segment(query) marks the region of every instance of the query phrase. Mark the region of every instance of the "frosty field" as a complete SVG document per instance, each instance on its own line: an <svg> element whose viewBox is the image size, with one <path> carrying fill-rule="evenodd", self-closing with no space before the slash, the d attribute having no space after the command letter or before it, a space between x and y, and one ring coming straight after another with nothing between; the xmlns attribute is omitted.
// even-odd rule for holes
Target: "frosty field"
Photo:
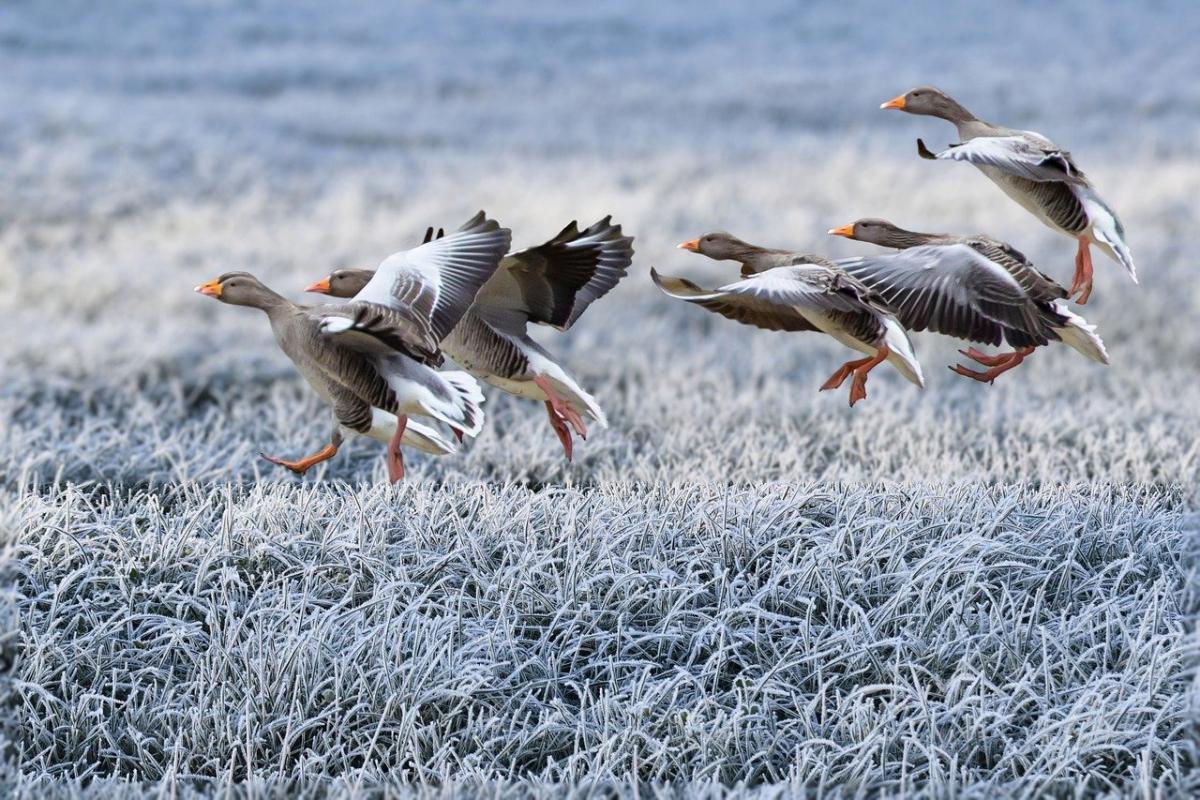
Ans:
<svg viewBox="0 0 1200 800"><path fill-rule="evenodd" d="M1170 2L1153 15L1113 4L994 7L953 15L937 4L730 8L715 4L541 8L537 3L371 6L334 16L322 5L0 6L0 587L0 790L23 797L356 794L600 796L612 792L848 796L1186 796L1200 791L1196 549L1200 527L1200 295L1193 249L1200 181L1200 89L1196 11ZM190 288L229 269L249 269L289 297L336 265L371 266L433 225L455 226L481 207L513 229L516 245L536 244L574 217L585 224L611 212L637 239L631 275L569 333L539 336L601 401L610 419L566 464L541 407L489 391L487 430L452 458L410 457L408 481L389 488L379 445L360 440L301 480L258 459L258 452L295 457L324 444L329 416L274 344L261 314L204 300ZM913 141L952 142L948 124L877 111L878 103L921 81L941 83L984 117L1044 132L1068 145L1129 228L1140 285L1098 254L1095 298L1079 312L1099 327L1113 362L1107 369L1053 345L989 388L951 374L957 343L915 334L928 382L924 392L879 369L858 406L816 387L851 353L825 337L759 332L663 297L648 280L649 266L714 286L737 269L674 249L674 243L720 227L751 241L841 256L872 251L823 232L861 216L884 216L910 228L995 234L1068 283L1074 246L1042 227L967 165L920 162Z"/></svg>

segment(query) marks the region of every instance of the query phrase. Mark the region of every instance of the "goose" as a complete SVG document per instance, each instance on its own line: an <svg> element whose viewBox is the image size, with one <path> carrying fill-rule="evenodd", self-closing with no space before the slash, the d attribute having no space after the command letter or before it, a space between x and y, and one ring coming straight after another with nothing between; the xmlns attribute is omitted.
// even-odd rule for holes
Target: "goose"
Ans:
<svg viewBox="0 0 1200 800"><path fill-rule="evenodd" d="M714 232L677 246L719 260L735 260L741 262L743 279L708 291L683 278L663 276L652 268L651 278L666 295L695 304L739 322L769 330L790 331L820 331L868 357L846 362L820 387L822 391L838 388L853 374L849 395L849 406L866 397L867 373L885 360L919 388L925 386L921 368L905 330L866 286L821 256L760 248L723 232Z"/></svg>
<svg viewBox="0 0 1200 800"><path fill-rule="evenodd" d="M433 369L443 363L438 343L468 307L479 287L493 274L509 244L511 234L481 212L449 236L388 257L354 302L314 307L293 304L247 272L231 272L195 287L195 291L227 304L256 308L266 313L277 343L333 413L334 429L328 446L296 461L263 455L266 460L300 474L335 455L347 434L360 434L388 443L386 457L390 482L404 478L401 444L430 438L435 449L453 452L453 446L423 425L410 437L409 415L428 416L451 427L458 437L479 434L483 424L483 394L477 382L465 372L439 372Z"/></svg>
<svg viewBox="0 0 1200 800"><path fill-rule="evenodd" d="M879 295L909 331L929 330L973 342L999 345L1003 339L1014 348L1013 352L987 356L973 347L959 352L989 369L980 372L958 364L950 368L960 375L991 384L999 375L1018 366L1037 348L1059 340L1097 363L1109 364L1106 348L1092 325L1066 307L1067 290L1035 268L1025 256L1010 245L984 235L960 236L909 231L882 219L866 218L829 230L830 234L901 250L896 254L840 259L835 263Z"/></svg>
<svg viewBox="0 0 1200 800"><path fill-rule="evenodd" d="M974 164L1010 197L1052 229L1077 241L1076 270L1070 295L1078 295L1077 303L1086 305L1092 290L1092 263L1089 245L1093 244L1125 268L1133 282L1137 283L1136 269L1127 243L1124 227L1111 207L1102 199L1089 179L1077 166L1071 154L1037 132L1002 127L980 120L942 90L924 86L915 88L882 104L880 108L901 110L911 114L935 116L955 124L961 142L935 154L918 138L918 153L925 159L962 161Z"/></svg>
<svg viewBox="0 0 1200 800"><path fill-rule="evenodd" d="M633 257L632 238L622 234L621 226L612 224L610 216L581 231L574 220L546 243L506 255L494 275L482 286L473 304L441 344L442 350L475 377L509 394L543 402L550 422L569 462L573 455L572 430L583 439L587 438L586 416L604 429L608 422L596 399L586 391L547 350L527 334L530 321L563 330L570 328L590 304L609 292L625 275ZM340 269L306 287L306 291L342 298L355 297L372 277L371 270ZM426 239L433 235L432 227L426 231Z"/></svg>

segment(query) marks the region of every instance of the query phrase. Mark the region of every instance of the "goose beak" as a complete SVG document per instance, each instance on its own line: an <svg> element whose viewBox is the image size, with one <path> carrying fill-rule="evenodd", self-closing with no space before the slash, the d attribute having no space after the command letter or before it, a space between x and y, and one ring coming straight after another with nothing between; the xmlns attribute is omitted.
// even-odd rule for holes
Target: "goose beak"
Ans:
<svg viewBox="0 0 1200 800"><path fill-rule="evenodd" d="M327 276L305 287L304 292L327 294L331 291L330 278L331 277Z"/></svg>
<svg viewBox="0 0 1200 800"><path fill-rule="evenodd" d="M890 109L903 110L906 106L906 102L905 95L900 95L880 105L880 109Z"/></svg>
<svg viewBox="0 0 1200 800"><path fill-rule="evenodd" d="M853 238L854 232L854 224L848 224L840 227L832 228L826 232L830 235L834 235L849 238Z"/></svg>
<svg viewBox="0 0 1200 800"><path fill-rule="evenodd" d="M220 298L222 293L222 284L215 279L194 287L194 291L203 295L215 298Z"/></svg>
<svg viewBox="0 0 1200 800"><path fill-rule="evenodd" d="M694 252L698 252L700 247L699 238L683 242L677 245L677 249L682 249Z"/></svg>

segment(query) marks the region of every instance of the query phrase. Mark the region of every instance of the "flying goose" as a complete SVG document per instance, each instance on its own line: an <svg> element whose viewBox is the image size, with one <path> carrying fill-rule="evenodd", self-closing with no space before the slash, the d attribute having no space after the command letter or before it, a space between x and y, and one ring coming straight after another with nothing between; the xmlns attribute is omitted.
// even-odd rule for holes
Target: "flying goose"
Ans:
<svg viewBox="0 0 1200 800"><path fill-rule="evenodd" d="M867 218L828 231L832 234L896 249L901 253L838 260L836 264L875 292L909 331L929 330L969 341L998 345L1005 340L1015 351L988 357L974 348L959 352L990 369L980 372L957 364L951 369L961 375L989 383L1002 373L1016 367L1038 347L1059 340L1098 363L1108 364L1107 352L1094 327L1066 307L1066 289L1036 269L1026 257L1010 245L983 235L961 236L912 232L880 219Z"/></svg>
<svg viewBox="0 0 1200 800"><path fill-rule="evenodd" d="M895 109L914 114L935 116L955 124L961 142L939 153L931 153L922 140L918 139L918 152L923 158L962 161L974 164L1009 196L1053 230L1077 240L1076 270L1070 295L1079 294L1077 302L1085 305L1092 291L1092 265L1089 244L1094 244L1125 268L1133 281L1137 282L1135 265L1125 239L1125 231L1116 214L1099 195L1087 176L1079 169L1069 153L1038 133L1002 127L980 120L941 90L931 87L917 87L881 105L882 109Z"/></svg>
<svg viewBox="0 0 1200 800"><path fill-rule="evenodd" d="M464 372L436 372L442 360L438 343L468 307L480 285L489 278L509 244L510 232L480 213L457 231L441 239L389 257L354 302L310 308L292 303L246 272L232 272L196 287L195 291L228 304L258 308L267 314L277 342L321 398L332 408L335 424L330 443L315 454L293 461L264 455L265 459L300 474L335 455L346 434L362 434L388 443L387 460L390 481L401 480L405 469L400 448L408 435L408 415L429 416L450 426L458 436L477 434L483 426L482 393L476 381ZM434 448L450 452L454 448L422 425L410 442L431 437Z"/></svg>
<svg viewBox="0 0 1200 800"><path fill-rule="evenodd" d="M632 237L622 236L621 225L613 225L609 216L581 231L574 220L545 244L508 254L476 296L473 304L441 343L442 350L470 373L493 386L512 395L544 402L550 422L569 461L573 455L572 430L586 440L585 416L606 428L607 420L595 399L541 346L526 333L530 321L566 331L591 303L603 296L624 277L633 257ZM357 296L373 275L369 270L340 269L305 288L309 291L344 298Z"/></svg>
<svg viewBox="0 0 1200 800"><path fill-rule="evenodd" d="M850 406L865 398L868 372L885 360L916 386L924 387L920 365L904 329L863 284L820 256L761 248L742 241L727 233L715 232L677 246L719 260L735 260L741 262L743 279L709 291L683 278L662 276L652 269L651 277L663 292L672 297L694 303L730 319L769 330L822 332L868 357L845 363L821 386L821 390L837 389L853 374L849 395Z"/></svg>

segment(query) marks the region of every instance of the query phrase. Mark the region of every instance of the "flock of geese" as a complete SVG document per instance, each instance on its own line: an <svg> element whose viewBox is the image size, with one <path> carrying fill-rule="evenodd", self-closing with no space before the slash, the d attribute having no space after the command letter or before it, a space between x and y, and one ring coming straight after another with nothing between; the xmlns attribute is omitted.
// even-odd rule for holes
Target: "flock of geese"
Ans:
<svg viewBox="0 0 1200 800"><path fill-rule="evenodd" d="M462 439L482 431L484 397L476 378L515 396L542 402L568 460L573 456L573 435L586 439L589 424L608 425L600 405L556 359L527 333L530 322L565 330L625 276L633 258L633 240L607 217L581 231L574 221L542 245L510 253L511 232L480 212L454 232L428 230L422 245L387 257L376 270L341 269L306 288L342 301L314 306L294 304L246 272L229 272L194 289L226 303L265 311L277 342L333 413L331 440L322 450L295 461L264 455L266 460L300 474L335 455L347 436L361 434L385 443L390 481L404 477L403 445L437 456L455 452ZM907 332L928 330L974 343L1011 346L1011 352L988 356L972 347L959 352L987 369L952 366L959 375L987 383L1022 363L1037 348L1058 340L1096 362L1108 364L1107 353L1093 326L1068 308L1067 299L1086 304L1092 290L1092 244L1137 277L1121 223L1068 153L1040 134L984 123L939 89L918 87L880 106L940 118L955 124L961 142L935 154L917 139L922 158L970 162L1047 226L1077 241L1076 270L1070 292L1042 272L1014 247L986 236L912 232L881 219L861 219L828 232L897 251L839 260L749 244L727 233L714 232L680 244L680 248L741 265L741 280L710 290L651 269L652 280L667 294L745 324L771 330L823 332L865 356L842 365L820 388L837 389L850 378L849 404L865 398L868 373L885 360L918 387L925 381ZM438 429L410 419L424 416L449 428L457 442ZM439 371L446 354L466 371Z"/></svg>

